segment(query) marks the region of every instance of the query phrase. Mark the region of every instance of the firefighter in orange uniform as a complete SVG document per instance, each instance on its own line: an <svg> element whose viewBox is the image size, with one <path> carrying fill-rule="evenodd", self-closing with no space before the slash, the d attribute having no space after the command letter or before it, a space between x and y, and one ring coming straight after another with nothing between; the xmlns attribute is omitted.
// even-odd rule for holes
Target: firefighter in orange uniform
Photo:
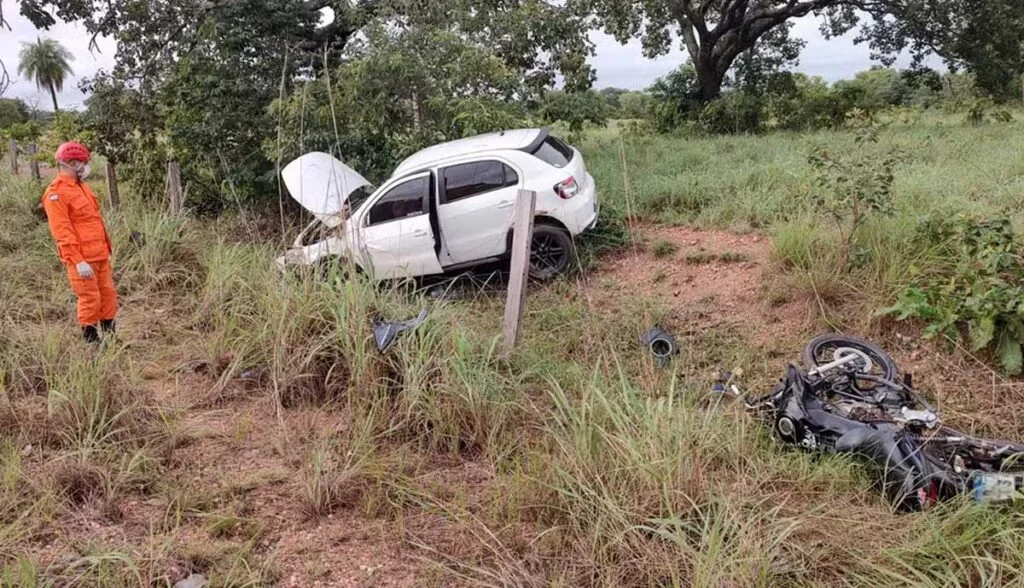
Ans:
<svg viewBox="0 0 1024 588"><path fill-rule="evenodd" d="M67 269L72 288L78 300L77 317L85 340L90 343L98 343L102 334L114 334L117 309L117 294L113 279L111 264L112 245L100 212L99 201L84 180L89 174L90 151L77 141L61 144L55 155L60 172L43 194L42 201L51 232L57 244L59 257Z"/></svg>

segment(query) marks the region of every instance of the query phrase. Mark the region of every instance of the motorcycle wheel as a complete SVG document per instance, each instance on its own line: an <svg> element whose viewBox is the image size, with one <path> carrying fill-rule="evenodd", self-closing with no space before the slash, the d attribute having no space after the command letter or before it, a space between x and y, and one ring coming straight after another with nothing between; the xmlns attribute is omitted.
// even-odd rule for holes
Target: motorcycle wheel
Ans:
<svg viewBox="0 0 1024 588"><path fill-rule="evenodd" d="M810 370L818 366L832 362L835 358L834 354L837 349L844 348L851 348L867 355L871 359L872 365L869 374L895 382L898 375L898 368L894 360L882 349L876 345L865 340L854 337L836 334L824 334L815 338L806 345L802 355L802 360L806 369Z"/></svg>

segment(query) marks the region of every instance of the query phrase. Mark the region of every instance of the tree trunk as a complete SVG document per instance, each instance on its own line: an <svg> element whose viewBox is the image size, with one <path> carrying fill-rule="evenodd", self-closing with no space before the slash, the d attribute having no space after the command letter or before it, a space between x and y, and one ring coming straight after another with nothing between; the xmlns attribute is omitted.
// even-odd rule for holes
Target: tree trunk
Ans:
<svg viewBox="0 0 1024 588"><path fill-rule="evenodd" d="M59 110L56 93L54 85L50 83L49 87L51 94L52 99L54 108L54 113L59 112Z"/></svg>
<svg viewBox="0 0 1024 588"><path fill-rule="evenodd" d="M721 95L721 91L724 80L727 73L727 69L719 69L717 65L712 57L700 54L695 61L695 67L699 84L701 88L701 100L707 102L716 99Z"/></svg>

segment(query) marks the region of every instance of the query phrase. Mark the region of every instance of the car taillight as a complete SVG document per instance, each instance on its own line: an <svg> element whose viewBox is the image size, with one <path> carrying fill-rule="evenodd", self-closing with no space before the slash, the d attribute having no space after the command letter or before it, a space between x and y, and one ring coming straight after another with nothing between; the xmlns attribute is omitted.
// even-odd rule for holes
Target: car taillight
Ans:
<svg viewBox="0 0 1024 588"><path fill-rule="evenodd" d="M554 186L554 190L559 197L566 200L575 196L579 192L579 187L574 177L570 176L568 179Z"/></svg>

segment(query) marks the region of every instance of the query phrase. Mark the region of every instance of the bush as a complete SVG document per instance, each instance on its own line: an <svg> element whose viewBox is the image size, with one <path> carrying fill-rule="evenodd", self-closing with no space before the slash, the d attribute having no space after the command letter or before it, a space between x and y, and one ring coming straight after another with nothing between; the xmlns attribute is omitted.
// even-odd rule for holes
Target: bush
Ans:
<svg viewBox="0 0 1024 588"><path fill-rule="evenodd" d="M925 337L944 335L957 340L961 338L961 331L965 327L972 351L993 347L1004 370L1011 374L1019 374L1022 370L1022 345L1024 338L1024 266L1021 256L1021 247L1010 220L1005 218L978 220L968 218L949 222L944 221L929 223L922 232L922 240L940 243L946 263L943 267L918 277L906 290L894 306L880 310L880 314L895 315L897 319L919 318L928 322Z"/></svg>
<svg viewBox="0 0 1024 588"><path fill-rule="evenodd" d="M688 63L664 77L657 80L650 88L651 100L650 115L656 129L660 132L669 132L680 128L693 121L701 109L700 90L694 67Z"/></svg>
<svg viewBox="0 0 1024 588"><path fill-rule="evenodd" d="M87 145L93 144L94 134L87 130L80 115L73 112L62 111L57 113L52 121L48 124L46 129L38 139L38 156L42 161L46 161L53 165L57 164L53 157L59 145L67 141L79 141Z"/></svg>
<svg viewBox="0 0 1024 588"><path fill-rule="evenodd" d="M678 251L678 244L672 241L662 239L654 242L651 246L650 250L652 255L656 258L661 258L670 257Z"/></svg>
<svg viewBox="0 0 1024 588"><path fill-rule="evenodd" d="M718 134L734 134L753 133L762 130L764 104L761 98L739 91L735 91L726 94L721 98L705 105L699 116L699 121L701 128L708 132Z"/></svg>
<svg viewBox="0 0 1024 588"><path fill-rule="evenodd" d="M877 130L870 126L859 129L855 141L856 147L841 155L825 149L818 150L809 157L809 162L816 175L818 190L813 198L815 206L834 221L843 242L842 258L844 266L855 264L857 257L851 249L854 237L858 229L871 215L890 215L894 209L892 187L895 178L894 171L902 156L894 150L879 156L869 150L868 146L878 142Z"/></svg>

